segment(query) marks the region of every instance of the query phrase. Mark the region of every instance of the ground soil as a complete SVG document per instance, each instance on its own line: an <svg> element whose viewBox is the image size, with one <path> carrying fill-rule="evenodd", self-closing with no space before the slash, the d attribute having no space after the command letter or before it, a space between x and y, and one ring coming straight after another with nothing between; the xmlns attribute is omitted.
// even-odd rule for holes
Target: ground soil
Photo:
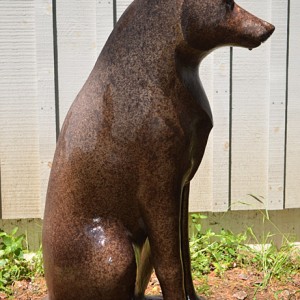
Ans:
<svg viewBox="0 0 300 300"><path fill-rule="evenodd" d="M206 277L194 280L194 285L201 296L208 300L246 300L250 299L263 300L300 300L300 274L297 274L288 279L280 280L272 280L266 289L262 289L263 279L263 275L255 271L236 268L226 272L221 277L212 272ZM44 278L35 278L32 282L26 281L15 282L13 286L14 296L10 298L0 293L0 299L40 300L44 298L47 293L46 285ZM146 294L151 295L161 295L161 289L154 273L149 283Z"/></svg>

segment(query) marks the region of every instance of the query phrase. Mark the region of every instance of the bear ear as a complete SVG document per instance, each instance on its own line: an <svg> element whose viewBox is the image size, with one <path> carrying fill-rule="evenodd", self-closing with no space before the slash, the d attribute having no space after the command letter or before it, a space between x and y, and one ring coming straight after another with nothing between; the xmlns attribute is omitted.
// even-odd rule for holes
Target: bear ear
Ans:
<svg viewBox="0 0 300 300"><path fill-rule="evenodd" d="M225 2L227 7L231 10L233 10L234 6L234 0L224 0L224 2Z"/></svg>

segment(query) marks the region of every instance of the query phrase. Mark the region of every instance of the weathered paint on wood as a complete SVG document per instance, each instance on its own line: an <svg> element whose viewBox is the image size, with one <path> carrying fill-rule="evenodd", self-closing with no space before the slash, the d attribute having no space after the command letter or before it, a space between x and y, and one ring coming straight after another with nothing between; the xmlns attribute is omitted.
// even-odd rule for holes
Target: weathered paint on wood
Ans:
<svg viewBox="0 0 300 300"><path fill-rule="evenodd" d="M273 0L269 10L271 13L271 21L276 23L276 30L270 41L270 73L269 94L268 98L269 106L269 115L265 116L269 118L269 138L268 136L269 146L268 161L267 192L266 207L269 209L283 209L284 205L284 179L285 157L285 123L286 119L285 115L286 101L286 72L287 42L287 21L288 5L286 1L278 0Z"/></svg>
<svg viewBox="0 0 300 300"><path fill-rule="evenodd" d="M215 53L214 58L213 80L214 86L212 108L214 118L213 139L213 172L212 176L213 184L212 207L212 211L226 211L230 205L229 192L230 187L229 176L229 171L230 123L230 49L228 48L218 49Z"/></svg>
<svg viewBox="0 0 300 300"><path fill-rule="evenodd" d="M126 9L130 4L133 1L129 0L116 0L116 7L117 19L119 19Z"/></svg>
<svg viewBox="0 0 300 300"><path fill-rule="evenodd" d="M106 41L109 35L113 29L113 0L99 0L97 1L96 2L96 25L97 47L97 55L98 55L105 44Z"/></svg>
<svg viewBox="0 0 300 300"><path fill-rule="evenodd" d="M96 10L96 2L92 0L83 1L77 0L72 2L66 1L57 1L57 30L58 52L58 68L59 90L59 101L60 121L61 127L70 106L86 80L94 64L97 57Z"/></svg>
<svg viewBox="0 0 300 300"><path fill-rule="evenodd" d="M300 35L299 31L300 27L300 0L291 0L290 12L289 41L289 53L288 86L288 96L287 119L287 143L286 180L286 208L294 208L300 206L300 98L300 59L299 55L300 45Z"/></svg>
<svg viewBox="0 0 300 300"><path fill-rule="evenodd" d="M35 3L35 19L36 41L36 62L37 66L36 70L37 90L38 129L39 149L40 179L40 197L41 213L43 212L49 176L56 143L55 105L54 71L53 35L52 10L52 0L37 0Z"/></svg>
<svg viewBox="0 0 300 300"><path fill-rule="evenodd" d="M189 209L192 211L210 211L212 207L213 182L212 178L213 172L212 163L213 165L213 139L212 134L208 141L204 156L201 164L196 174L191 183L190 198ZM211 100L213 96L213 59L215 54L210 54L202 63L200 69L200 77L208 98Z"/></svg>
<svg viewBox="0 0 300 300"><path fill-rule="evenodd" d="M300 7L297 0L291 0L290 19L288 19L288 1L273 0L253 1L241 0L237 2L261 17L273 22L276 27L275 33L265 45L252 51L234 48L231 65L229 48L220 49L205 59L199 73L212 107L214 118L214 128L211 134L203 162L192 183L190 211L226 211L230 205L232 210L264 208L279 209L286 207L299 207L300 177L300 144L298 139L300 106L298 99L300 72L298 53L300 46ZM55 143L55 114L52 5L52 0L1 0L0 5L0 35L1 40L0 49L1 68L0 73L0 181L3 218L41 217ZM60 127L72 102L84 83L113 27L114 7L117 19L132 1L126 0L91 0L85 1L73 0L69 1L57 1L57 39ZM286 60L289 56L287 104L286 99ZM264 196L264 204L260 204L248 195ZM289 53L287 53L287 27L290 21ZM232 80L232 98L229 92Z"/></svg>
<svg viewBox="0 0 300 300"><path fill-rule="evenodd" d="M0 74L0 153L2 218L15 218L40 217L41 213L40 192L40 152L38 134L39 115L37 98L36 51L35 1L31 0L26 1L14 0L1 0L0 5L0 59L1 63Z"/></svg>
<svg viewBox="0 0 300 300"><path fill-rule="evenodd" d="M270 43L266 43L250 53L248 49L242 49L234 48L233 53L233 65L232 110L232 148L231 193L232 197L231 201L233 210L250 209L254 209L263 208L265 205L254 200L249 194L262 197L266 201L268 193L267 185L268 177L268 129L269 101L270 67ZM271 11L271 1L245 1L238 1L244 8L252 12L256 15L266 20L270 19Z"/></svg>
<svg viewBox="0 0 300 300"><path fill-rule="evenodd" d="M210 211L226 211L228 207L229 187L229 131L230 83L230 57L229 48L224 48L216 51L205 59L200 69L200 77L210 102L214 118L214 128L210 135L208 143L203 160L197 173L191 184L191 192L190 211L197 211L205 210Z"/></svg>

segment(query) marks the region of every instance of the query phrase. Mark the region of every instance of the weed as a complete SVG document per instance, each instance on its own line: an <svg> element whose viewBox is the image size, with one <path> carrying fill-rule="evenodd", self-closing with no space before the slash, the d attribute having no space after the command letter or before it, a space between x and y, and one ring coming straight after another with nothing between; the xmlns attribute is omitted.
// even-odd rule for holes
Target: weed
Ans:
<svg viewBox="0 0 300 300"><path fill-rule="evenodd" d="M11 289L10 287L13 282L17 280L29 279L33 277L38 273L42 274L42 255L40 250L37 254L33 254L31 259L26 259L26 253L29 251L24 247L25 241L25 235L17 235L18 228L15 228L11 233L7 233L3 231L0 231L0 291L3 291L7 294L11 294Z"/></svg>
<svg viewBox="0 0 300 300"><path fill-rule="evenodd" d="M208 282L208 278L207 276L203 276L201 282L201 284L196 286L196 291L199 295L200 294L207 296L210 296L211 292L210 290L210 286Z"/></svg>
<svg viewBox="0 0 300 300"><path fill-rule="evenodd" d="M244 253L249 251L249 247L244 244L247 238L246 233L235 235L230 231L226 230L221 230L218 234L209 229L205 233L201 233L201 226L195 226L196 233L193 234L190 240L190 247L192 267L193 272L196 277L207 274L213 270L219 275L223 274L225 270L244 264ZM192 217L192 222L197 225L200 225L197 222L199 218Z"/></svg>
<svg viewBox="0 0 300 300"><path fill-rule="evenodd" d="M282 233L283 241L282 246L279 250L273 245L272 240L273 235L267 233L260 242L251 228L244 232L239 234L234 234L228 230L222 230L217 233L209 229L204 233L200 221L208 217L198 214L192 214L192 225L193 227L190 242L191 261L193 276L200 279L201 285L197 286L197 292L209 296L210 292L210 288L207 275L212 271L217 275L221 276L226 270L237 267L249 267L263 273L263 279L256 288L255 294L260 290L266 288L272 279L287 280L293 276L293 274L300 271L300 252ZM29 253L26 241L26 236L22 235L17 235L17 227L10 233L6 233L0 230L0 291L4 291L8 295L12 294L11 285L14 281L26 279L31 280L38 275L44 275L41 247L37 253ZM278 227L270 220L267 212L262 212L264 220L272 223L276 229ZM250 247L248 243L250 239L260 246L258 247ZM280 291L275 293L275 297L280 297ZM295 294L299 294L300 292L296 290Z"/></svg>
<svg viewBox="0 0 300 300"><path fill-rule="evenodd" d="M274 246L271 240L272 236L269 232L261 245L261 249L252 251L253 255L254 255L250 262L257 270L263 272L263 281L260 286L262 289L266 287L272 278L276 278L282 280L288 280L290 276L294 274L300 270L300 260L299 256L294 256L295 249L294 245L286 241L279 250ZM248 228L248 231L253 238L256 239L257 243L259 242L253 232L251 228Z"/></svg>
<svg viewBox="0 0 300 300"><path fill-rule="evenodd" d="M196 233L200 233L202 228L202 227L201 223L198 222L202 220L200 219L207 219L207 216L195 213L191 215L192 219L192 223L194 228L196 232Z"/></svg>
<svg viewBox="0 0 300 300"><path fill-rule="evenodd" d="M35 253L33 257L31 262L32 264L32 269L36 277L37 276L42 276L44 275L44 271L43 260L42 246L40 246L39 250Z"/></svg>
<svg viewBox="0 0 300 300"><path fill-rule="evenodd" d="M217 275L221 275L227 270L236 267L255 267L257 271L262 272L263 276L263 280L256 289L263 289L267 287L272 278L276 278L280 280L288 280L294 274L300 271L300 256L294 245L289 242L287 238L283 235L283 244L279 250L272 243L272 236L269 232L263 239L263 241L258 240L250 227L246 232L239 234L234 234L230 231L226 230L221 230L218 234L209 229L203 233L201 231L201 225L194 228L194 233L190 240L191 263L194 276L200 277L214 270ZM256 243L261 246L257 248L251 247L246 242L250 240L250 236ZM192 221L193 225L197 224L201 218L192 216ZM267 221L268 215L264 214Z"/></svg>

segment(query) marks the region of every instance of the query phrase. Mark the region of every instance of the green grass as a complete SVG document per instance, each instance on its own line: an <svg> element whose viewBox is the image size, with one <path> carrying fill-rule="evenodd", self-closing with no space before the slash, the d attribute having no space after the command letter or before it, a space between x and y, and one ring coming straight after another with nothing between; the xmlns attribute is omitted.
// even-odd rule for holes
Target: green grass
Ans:
<svg viewBox="0 0 300 300"><path fill-rule="evenodd" d="M252 267L263 274L263 281L259 284L258 289L266 288L272 278L276 278L280 280L287 280L296 273L300 271L300 251L284 235L282 246L278 250L272 242L272 235L268 234L259 242L251 228L240 234L234 234L230 231L226 230L222 230L216 233L209 229L202 233L201 222L201 217L197 214L192 214L193 229L194 233L190 240L191 261L193 274L196 277L200 277L213 271L220 276L227 270L237 267L245 268L246 267ZM257 249L249 245L249 240L254 240L259 246Z"/></svg>
<svg viewBox="0 0 300 300"><path fill-rule="evenodd" d="M215 232L210 229L202 231L201 220L207 217L197 214L193 214L192 219L193 233L190 239L190 244L191 260L193 276L197 278L201 278L203 282L207 281L207 274L213 271L219 276L223 275L225 271L236 267L245 268L249 267L263 274L263 279L257 287L257 290L266 288L272 279L276 278L282 281L290 279L295 273L300 272L300 250L294 246L288 238L282 234L282 245L279 250L275 246L272 241L273 236L269 233L259 241L251 228L239 234L235 234L228 230L222 230L219 232ZM43 269L42 252L41 248L35 253L29 253L25 236L16 234L18 230L16 227L11 233L7 233L0 230L0 291L4 292L8 295L12 294L11 286L14 281L23 280L33 280L35 276L43 276ZM209 295L209 284L202 284L200 293ZM248 245L250 240L259 246L257 249ZM266 221L271 222L267 213L262 213Z"/></svg>

